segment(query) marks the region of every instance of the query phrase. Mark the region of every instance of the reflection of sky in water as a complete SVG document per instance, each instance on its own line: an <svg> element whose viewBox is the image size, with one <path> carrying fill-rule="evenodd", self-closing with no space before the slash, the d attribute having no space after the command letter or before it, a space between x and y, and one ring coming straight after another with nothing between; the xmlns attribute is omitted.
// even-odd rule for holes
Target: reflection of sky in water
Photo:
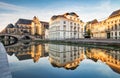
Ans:
<svg viewBox="0 0 120 78"><path fill-rule="evenodd" d="M95 62L89 59L84 59L75 70L67 70L63 68L52 67L52 66L49 61L48 58L50 57L46 57L40 58L38 62L36 63L32 62L34 61L30 59L31 60L26 60L18 61L18 60L14 55L12 56L8 56L10 64L11 69L13 76L13 78L120 78L120 74L113 72L113 70L111 70L111 68L104 63L103 63L100 61Z"/></svg>

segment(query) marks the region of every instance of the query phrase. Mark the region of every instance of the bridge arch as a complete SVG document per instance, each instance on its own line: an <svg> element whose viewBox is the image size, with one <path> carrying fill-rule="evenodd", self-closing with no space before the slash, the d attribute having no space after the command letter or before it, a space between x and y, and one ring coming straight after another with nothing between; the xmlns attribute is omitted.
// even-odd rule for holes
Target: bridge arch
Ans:
<svg viewBox="0 0 120 78"><path fill-rule="evenodd" d="M21 40L32 40L32 37L31 37L27 35L23 35L21 38Z"/></svg>
<svg viewBox="0 0 120 78"><path fill-rule="evenodd" d="M18 42L18 38L14 36L10 35L0 35L0 40L5 46L10 45L12 45Z"/></svg>
<svg viewBox="0 0 120 78"><path fill-rule="evenodd" d="M11 35L0 35L0 40L17 40L19 39L15 36Z"/></svg>

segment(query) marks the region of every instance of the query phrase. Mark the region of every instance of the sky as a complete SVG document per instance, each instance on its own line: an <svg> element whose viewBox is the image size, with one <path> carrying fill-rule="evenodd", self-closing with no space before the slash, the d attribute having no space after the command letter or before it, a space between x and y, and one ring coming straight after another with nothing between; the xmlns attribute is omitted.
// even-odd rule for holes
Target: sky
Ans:
<svg viewBox="0 0 120 78"><path fill-rule="evenodd" d="M120 9L120 0L0 0L0 32L3 29L10 23L14 24L20 18L28 19L32 19L35 15L36 16L38 17L40 21L45 21L49 22L51 17L54 15L65 14L63 13L70 12L74 12L78 14L80 19L81 20L85 22L90 21L94 19L103 20L107 18L113 11Z"/></svg>

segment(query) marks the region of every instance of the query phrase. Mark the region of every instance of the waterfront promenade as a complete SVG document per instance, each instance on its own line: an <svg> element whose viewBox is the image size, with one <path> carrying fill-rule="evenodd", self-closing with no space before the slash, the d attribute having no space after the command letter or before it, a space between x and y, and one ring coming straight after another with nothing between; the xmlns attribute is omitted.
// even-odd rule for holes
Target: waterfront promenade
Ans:
<svg viewBox="0 0 120 78"><path fill-rule="evenodd" d="M64 41L68 42L81 43L85 44L89 44L102 45L120 45L120 40L110 39L71 39L69 40L69 39Z"/></svg>
<svg viewBox="0 0 120 78"><path fill-rule="evenodd" d="M87 38L89 39L86 38L84 39L72 39L58 40L42 40L43 41L53 42L57 41L57 42L70 43L84 44L88 45L86 44L90 45L88 44L92 45L95 45L100 46L98 45L107 46L120 46L120 40L112 39L91 39ZM38 39L37 41L39 41ZM41 41L41 40L40 40L40 41Z"/></svg>
<svg viewBox="0 0 120 78"><path fill-rule="evenodd" d="M7 56L6 51L2 43L0 43L0 78L12 78L12 77L9 67Z"/></svg>

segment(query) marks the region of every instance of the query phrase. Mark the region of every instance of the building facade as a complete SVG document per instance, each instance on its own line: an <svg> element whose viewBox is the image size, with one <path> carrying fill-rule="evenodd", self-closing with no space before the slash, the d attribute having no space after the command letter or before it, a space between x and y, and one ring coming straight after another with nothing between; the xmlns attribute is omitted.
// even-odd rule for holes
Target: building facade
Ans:
<svg viewBox="0 0 120 78"><path fill-rule="evenodd" d="M49 23L47 22L39 21L39 19L35 16L34 15L33 20L25 19L20 19L14 24L16 25L11 24L7 24L9 25L3 30L4 31L0 33L8 34L23 35L30 35L38 37L44 39L45 37L45 29L48 29L49 27Z"/></svg>
<svg viewBox="0 0 120 78"><path fill-rule="evenodd" d="M120 10L117 10L115 11L106 19L102 21L98 22L96 19L92 21L89 21L87 25L87 29L86 32L89 28L91 31L91 37L95 39L97 38L98 39L120 39Z"/></svg>
<svg viewBox="0 0 120 78"><path fill-rule="evenodd" d="M70 13L66 13L62 15L55 15L51 17L49 31L49 39L52 40L61 40L70 39L74 39L83 38L84 29L84 25L83 27L84 23L77 17L79 17L76 13L72 12Z"/></svg>
<svg viewBox="0 0 120 78"><path fill-rule="evenodd" d="M107 29L110 35L110 38L115 39L120 39L120 10L117 10L115 11L110 15L106 21Z"/></svg>
<svg viewBox="0 0 120 78"><path fill-rule="evenodd" d="M95 19L93 20L88 22L86 26L87 26L86 31L90 30L90 34L91 38L96 39L106 39L107 37L106 27L105 23L106 25L105 21L102 21L98 22L97 19Z"/></svg>

